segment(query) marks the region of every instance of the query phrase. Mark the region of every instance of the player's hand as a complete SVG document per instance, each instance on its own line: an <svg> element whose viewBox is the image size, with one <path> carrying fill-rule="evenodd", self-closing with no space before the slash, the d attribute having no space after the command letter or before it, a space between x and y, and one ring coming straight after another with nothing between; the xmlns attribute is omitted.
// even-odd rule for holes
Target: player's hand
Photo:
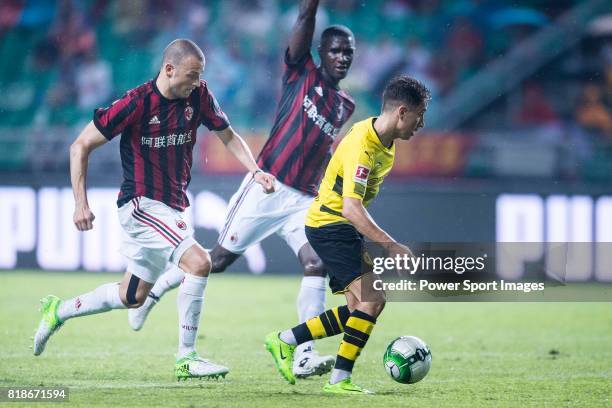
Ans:
<svg viewBox="0 0 612 408"><path fill-rule="evenodd" d="M268 173L262 172L257 172L254 176L255 181L261 185L262 185L265 193L269 194L275 191L275 180L276 180L274 176Z"/></svg>
<svg viewBox="0 0 612 408"><path fill-rule="evenodd" d="M388 245L387 249L389 253L389 257L394 257L397 255L403 256L406 255L409 257L415 257L409 247L400 243L394 242L393 242Z"/></svg>
<svg viewBox="0 0 612 408"><path fill-rule="evenodd" d="M87 207L80 207L75 209L74 215L73 217L73 221L76 227L80 231L85 231L93 229L93 221L95 220L95 216L91 210Z"/></svg>
<svg viewBox="0 0 612 408"><path fill-rule="evenodd" d="M408 259L414 258L414 255L410 248L405 245L395 242L391 243L388 249L388 257L393 258L399 255L402 259L405 257L410 258ZM411 275L415 273L415 271L409 269L399 268L398 267L397 272L400 277L406 277ZM412 262L408 265L413 265Z"/></svg>

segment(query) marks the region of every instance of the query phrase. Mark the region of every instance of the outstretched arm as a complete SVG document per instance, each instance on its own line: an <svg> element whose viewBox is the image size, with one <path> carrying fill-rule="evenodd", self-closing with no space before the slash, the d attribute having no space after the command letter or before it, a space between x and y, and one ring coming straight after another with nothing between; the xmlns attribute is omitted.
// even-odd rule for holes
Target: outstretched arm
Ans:
<svg viewBox="0 0 612 408"><path fill-rule="evenodd" d="M70 147L70 167L71 181L75 202L75 208L73 221L79 231L84 231L92 229L95 216L91 211L88 204L86 189L86 181L88 161L89 154L95 149L108 141L104 136L96 127L92 120L83 130Z"/></svg>
<svg viewBox="0 0 612 408"><path fill-rule="evenodd" d="M318 6L319 0L302 0L300 4L298 18L292 30L289 41L289 53L288 51L289 62L293 63L298 61L310 50L312 43L315 26L315 18Z"/></svg>
<svg viewBox="0 0 612 408"><path fill-rule="evenodd" d="M275 179L273 175L261 171L258 166L254 158L250 149L244 140L233 130L231 126L230 126L220 131L215 131L215 133L224 144L229 151L253 174L255 181L263 186L265 192L268 193L274 192L274 183Z"/></svg>

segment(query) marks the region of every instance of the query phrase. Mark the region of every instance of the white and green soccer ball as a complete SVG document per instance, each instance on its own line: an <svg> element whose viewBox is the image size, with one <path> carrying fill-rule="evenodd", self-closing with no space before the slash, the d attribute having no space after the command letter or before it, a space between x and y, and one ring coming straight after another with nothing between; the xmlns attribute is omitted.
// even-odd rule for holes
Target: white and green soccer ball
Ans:
<svg viewBox="0 0 612 408"><path fill-rule="evenodd" d="M392 341L387 348L383 358L383 363L386 371L392 379L400 383L407 384L415 383L423 379L430 370L432 358L431 352L425 342L414 336L402 336Z"/></svg>

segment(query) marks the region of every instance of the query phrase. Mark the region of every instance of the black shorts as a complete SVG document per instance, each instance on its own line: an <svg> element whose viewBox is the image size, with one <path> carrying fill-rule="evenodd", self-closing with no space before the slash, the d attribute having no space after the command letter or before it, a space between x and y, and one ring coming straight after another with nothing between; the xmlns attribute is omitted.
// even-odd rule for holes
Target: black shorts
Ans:
<svg viewBox="0 0 612 408"><path fill-rule="evenodd" d="M308 241L325 265L329 278L329 284L333 294L345 292L350 283L369 270L362 261L364 254L365 248L363 236L350 224L335 224L317 228L306 226L305 230Z"/></svg>

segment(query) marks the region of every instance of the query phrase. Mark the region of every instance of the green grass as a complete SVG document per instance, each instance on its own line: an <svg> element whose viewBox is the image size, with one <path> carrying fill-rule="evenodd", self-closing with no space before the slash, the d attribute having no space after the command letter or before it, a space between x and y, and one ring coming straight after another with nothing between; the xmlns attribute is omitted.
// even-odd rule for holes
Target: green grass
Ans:
<svg viewBox="0 0 612 408"><path fill-rule="evenodd" d="M198 406L325 407L354 405L371 407L544 406L612 406L612 303L389 303L355 367L355 382L375 391L378 395L367 397L335 397L321 394L325 376L300 381L292 387L281 380L262 344L266 332L291 326L296 322L295 299L299 283L298 277L267 277L216 275L209 281L197 350L205 357L229 366L231 371L225 380L217 382L194 381L177 383L172 376L177 339L175 291L167 295L155 309L141 332L132 332L127 323L127 311L118 311L71 320L51 339L43 356L31 356L30 338L38 322L38 299L48 293L69 297L88 291L102 283L120 279L116 274L0 272L0 386L66 386L70 388L70 406ZM427 377L415 386L393 383L384 370L380 361L386 345L396 336L409 334L421 337L429 344L433 354L433 366ZM320 340L317 346L321 352L335 354L340 338ZM340 303L343 298L330 295L331 303Z"/></svg>

